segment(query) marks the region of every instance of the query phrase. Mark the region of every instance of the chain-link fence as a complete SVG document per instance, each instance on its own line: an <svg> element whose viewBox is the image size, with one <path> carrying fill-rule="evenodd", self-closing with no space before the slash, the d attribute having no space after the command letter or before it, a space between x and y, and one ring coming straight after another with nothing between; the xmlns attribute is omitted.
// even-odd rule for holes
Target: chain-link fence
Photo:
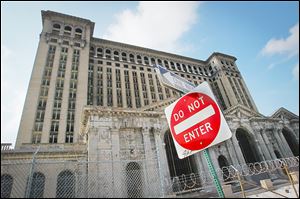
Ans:
<svg viewBox="0 0 300 199"><path fill-rule="evenodd" d="M41 152L30 156L34 158L28 159L27 160L23 157L11 159L1 157L1 198L15 197L18 198L39 198L43 197L73 198L110 198L114 197L121 198L127 197L131 198L150 197L216 197L218 196L213 184L213 179L208 171L202 171L195 173L173 177L169 177L163 176L157 157L151 159L117 160L98 160L92 161L87 155L75 156L72 158L63 158L61 154L54 154L45 157ZM241 192L237 177L241 177L254 183L256 179L270 178L275 182L289 183L285 167L290 171L299 171L299 157L292 157L242 165L233 165L220 169L216 169L218 175L223 185L228 184L232 185L233 192ZM250 190L253 186L243 187ZM70 157L70 154L64 156Z"/></svg>

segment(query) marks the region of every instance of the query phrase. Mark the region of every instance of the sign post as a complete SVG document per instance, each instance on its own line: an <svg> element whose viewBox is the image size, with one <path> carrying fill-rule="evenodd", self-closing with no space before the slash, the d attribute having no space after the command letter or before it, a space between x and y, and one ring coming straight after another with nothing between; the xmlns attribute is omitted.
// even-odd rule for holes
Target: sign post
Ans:
<svg viewBox="0 0 300 199"><path fill-rule="evenodd" d="M216 172L213 166L209 153L208 148L230 138L232 134L211 90L207 82L204 82L196 87L191 83L185 80L180 83L182 78L160 66L156 66L156 71L160 79L163 84L181 91L186 94L170 105L165 110L166 115L174 143L179 158L182 159L201 151L202 151L207 162L210 173L213 178L219 197L223 198L225 197L219 180Z"/></svg>

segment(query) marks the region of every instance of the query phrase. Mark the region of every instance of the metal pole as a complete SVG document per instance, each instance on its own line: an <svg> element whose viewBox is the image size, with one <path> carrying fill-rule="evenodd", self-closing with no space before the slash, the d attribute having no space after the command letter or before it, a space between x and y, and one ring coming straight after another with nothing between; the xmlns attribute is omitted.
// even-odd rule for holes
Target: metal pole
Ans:
<svg viewBox="0 0 300 199"><path fill-rule="evenodd" d="M213 178L214 184L217 190L218 194L220 198L225 198L225 196L222 189L221 185L216 172L213 166L209 153L208 149L205 149L203 152L205 158L207 162L209 169L209 171L211 175Z"/></svg>
<svg viewBox="0 0 300 199"><path fill-rule="evenodd" d="M293 188L296 195L296 198L299 198L298 194L295 188L293 180L291 177L287 167L285 163L284 166L284 168L286 172L290 182L291 183Z"/></svg>
<svg viewBox="0 0 300 199"><path fill-rule="evenodd" d="M241 189L243 197L246 198L246 195L243 187L243 183L241 179L239 171L232 165L230 165L235 171L237 173L237 177L240 184Z"/></svg>
<svg viewBox="0 0 300 199"><path fill-rule="evenodd" d="M160 148L159 144L162 144L158 142L157 138L155 138L156 145L157 149L156 151L157 153L157 157L158 167L160 179L161 187L161 191L163 199L165 197L164 192L164 179L161 169L162 169L160 163L160 151L159 146ZM158 136L160 135L156 135L155 134L153 135Z"/></svg>
<svg viewBox="0 0 300 199"><path fill-rule="evenodd" d="M35 164L35 157L38 152L40 148L40 146L39 146L33 155L32 160L31 169L30 167L29 177L27 185L26 193L25 194L25 198L29 198L30 197L30 193L32 184L33 173Z"/></svg>
<svg viewBox="0 0 300 199"><path fill-rule="evenodd" d="M243 197L244 198L246 198L246 195L243 187L243 183L240 177L240 175L241 174L237 173L237 177L240 184L241 189Z"/></svg>

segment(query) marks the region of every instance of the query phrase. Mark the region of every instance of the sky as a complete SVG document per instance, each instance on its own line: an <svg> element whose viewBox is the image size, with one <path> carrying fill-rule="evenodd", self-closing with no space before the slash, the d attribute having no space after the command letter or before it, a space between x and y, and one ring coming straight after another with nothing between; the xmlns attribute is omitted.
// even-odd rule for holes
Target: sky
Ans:
<svg viewBox="0 0 300 199"><path fill-rule="evenodd" d="M5 2L1 1L1 143L15 143L25 99L39 40L39 35L42 30L41 10L50 10L88 19L95 22L94 37L107 39L173 53L202 60L206 60L213 52L220 52L237 57L236 63L243 77L260 113L266 116L270 116L281 107L285 108L299 116L299 2L189 2L87 2Z"/></svg>

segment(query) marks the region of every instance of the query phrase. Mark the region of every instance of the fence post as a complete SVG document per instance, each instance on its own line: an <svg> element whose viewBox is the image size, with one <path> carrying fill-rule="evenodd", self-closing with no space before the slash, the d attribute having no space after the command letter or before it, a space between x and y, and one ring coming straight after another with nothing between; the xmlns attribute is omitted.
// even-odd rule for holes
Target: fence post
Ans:
<svg viewBox="0 0 300 199"><path fill-rule="evenodd" d="M25 198L29 198L30 197L30 193L32 184L32 180L34 171L35 161L35 157L38 152L40 148L40 146L39 146L33 155L32 160L32 162L29 174L28 182L26 187L27 187L26 189Z"/></svg>
<svg viewBox="0 0 300 199"><path fill-rule="evenodd" d="M284 163L284 168L286 172L290 182L291 183L293 188L296 195L296 198L299 198L298 194L295 188L293 180L291 177L288 169L286 163Z"/></svg>
<svg viewBox="0 0 300 199"><path fill-rule="evenodd" d="M165 195L164 194L164 176L163 178L162 173L161 168L162 170L160 163L160 151L159 146L160 148L159 144L161 143L158 143L157 139L155 139L157 150L156 149L157 155L158 168L159 172L160 179L161 189L163 199Z"/></svg>
<svg viewBox="0 0 300 199"><path fill-rule="evenodd" d="M246 198L246 195L243 187L243 183L241 179L239 171L232 165L230 165L235 171L237 173L237 177L240 184L241 189L243 197Z"/></svg>

